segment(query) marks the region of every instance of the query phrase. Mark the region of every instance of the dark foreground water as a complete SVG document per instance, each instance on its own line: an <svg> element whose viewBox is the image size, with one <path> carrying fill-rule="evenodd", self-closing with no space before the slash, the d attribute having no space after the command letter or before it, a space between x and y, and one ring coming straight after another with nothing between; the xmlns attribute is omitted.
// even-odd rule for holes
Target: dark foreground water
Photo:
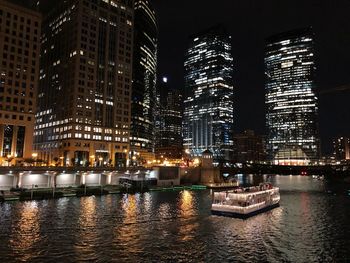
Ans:
<svg viewBox="0 0 350 263"><path fill-rule="evenodd" d="M159 192L132 195L78 198L65 198L57 200L7 203L0 205L0 262L350 262L350 198L344 185L333 185L306 177L273 176L266 179L281 187L281 207L246 220L210 216L210 191ZM240 177L244 181L261 180L257 176Z"/></svg>

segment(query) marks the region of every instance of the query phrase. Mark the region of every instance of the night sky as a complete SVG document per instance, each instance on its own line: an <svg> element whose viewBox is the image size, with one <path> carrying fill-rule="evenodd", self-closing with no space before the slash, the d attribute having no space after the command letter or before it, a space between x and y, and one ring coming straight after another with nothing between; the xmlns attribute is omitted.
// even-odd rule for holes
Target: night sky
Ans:
<svg viewBox="0 0 350 263"><path fill-rule="evenodd" d="M179 0L175 1L163 0L152 0L157 13L159 25L159 76L166 75L169 79L170 85L183 90L183 61L189 35L199 32L211 26L222 23L227 27L232 36L232 42L234 62L234 77L236 93L236 131L239 132L246 129L252 129L261 134L265 134L264 77L264 48L265 38L273 34L301 27L312 26L315 32L316 50L316 55L318 71L317 81L320 101L320 129L323 152L328 154L331 150L331 138L340 135L350 135L350 23L350 0L226 0ZM340 90L339 87L345 85L349 88Z"/></svg>
<svg viewBox="0 0 350 263"><path fill-rule="evenodd" d="M206 0L151 0L157 12L159 27L159 77L167 76L169 80L169 85L175 88L183 89L183 61L189 35L199 32L222 22L228 29L232 36L232 42L234 62L234 78L236 93L235 105L236 132L240 132L246 129L252 129L261 134L266 134L265 125L264 82L264 46L266 37L278 33L302 27L312 26L314 30L316 46L317 81L319 97L320 132L323 152L328 154L331 150L331 138L342 135L350 137L350 10L350 0ZM35 0L11 0L24 3L35 2ZM44 2L51 3L47 0L41 0Z"/></svg>

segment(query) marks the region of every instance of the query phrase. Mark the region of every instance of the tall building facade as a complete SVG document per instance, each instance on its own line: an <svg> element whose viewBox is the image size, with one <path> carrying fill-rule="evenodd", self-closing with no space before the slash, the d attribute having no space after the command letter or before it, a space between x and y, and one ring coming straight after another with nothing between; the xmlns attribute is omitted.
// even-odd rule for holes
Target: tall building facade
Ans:
<svg viewBox="0 0 350 263"><path fill-rule="evenodd" d="M247 130L242 133L234 135L234 162L244 163L249 162L260 163L266 161L266 151L265 138L262 136L256 135L254 131L250 130Z"/></svg>
<svg viewBox="0 0 350 263"><path fill-rule="evenodd" d="M28 9L12 4L7 1L1 1L0 4L0 166L3 161L12 160L13 163L27 158L31 158L33 153L32 149L34 128L34 116L36 108L36 100L38 83L40 40L41 15Z"/></svg>
<svg viewBox="0 0 350 263"><path fill-rule="evenodd" d="M268 149L271 160L276 164L288 165L301 164L307 164L318 159L319 155L318 116L318 99L316 95L315 75L314 36L311 28L305 28L279 34L271 37L267 39L265 59L265 74L266 76L265 97L267 112L266 117L268 132Z"/></svg>
<svg viewBox="0 0 350 263"><path fill-rule="evenodd" d="M149 161L154 159L155 135L155 116L156 94L157 51L158 30L155 12L152 6L148 0L135 0L135 7L134 43L133 66L132 100L131 131L130 141L131 147L131 155L135 160L136 156L144 161Z"/></svg>
<svg viewBox="0 0 350 263"><path fill-rule="evenodd" d="M232 159L233 145L233 118L234 111L233 98L234 94L233 81L233 60L231 52L231 36L228 35L225 28L220 25L207 30L190 38L184 64L185 70L185 88L184 111L183 129L184 145L185 150L192 156L200 156L206 150L210 150L213 154L214 162L220 162Z"/></svg>
<svg viewBox="0 0 350 263"><path fill-rule="evenodd" d="M338 161L350 160L350 138L348 137L341 136L333 140L334 158Z"/></svg>
<svg viewBox="0 0 350 263"><path fill-rule="evenodd" d="M132 0L68 0L55 2L54 6L45 18L43 23L41 41L40 82L38 96L38 110L36 114L35 139L35 147L40 157L50 163L54 160L61 159L63 165L110 165L121 167L126 165L129 154L130 120L131 116L132 57L133 41L133 24L134 6Z"/></svg>
<svg viewBox="0 0 350 263"><path fill-rule="evenodd" d="M159 116L158 132L157 133L155 153L157 158L181 159L182 155L183 146L182 133L182 127L183 105L183 98L181 90L171 88L167 85L168 79L164 77L163 82L161 86L162 94L160 95Z"/></svg>
<svg viewBox="0 0 350 263"><path fill-rule="evenodd" d="M37 0L4 0L10 2L16 5L20 5L19 6L33 10L37 9L36 8L36 6L39 1Z"/></svg>

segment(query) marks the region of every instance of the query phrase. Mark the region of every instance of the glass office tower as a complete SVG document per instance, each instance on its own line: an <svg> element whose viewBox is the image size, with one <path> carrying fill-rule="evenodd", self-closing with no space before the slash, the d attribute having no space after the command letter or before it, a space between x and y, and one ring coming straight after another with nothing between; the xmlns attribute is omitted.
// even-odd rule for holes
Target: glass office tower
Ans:
<svg viewBox="0 0 350 263"><path fill-rule="evenodd" d="M160 90L158 110L157 131L155 154L156 152L156 158L181 159L182 155L182 146L183 148L182 135L183 99L182 92L178 89L173 88L168 85L168 79L164 76L159 85Z"/></svg>
<svg viewBox="0 0 350 263"><path fill-rule="evenodd" d="M183 130L184 144L185 151L192 156L201 156L202 152L208 149L213 153L214 160L217 162L229 161L232 157L233 145L233 81L232 77L233 69L233 60L231 52L231 38L227 33L224 27L220 25L209 29L190 38L188 49L185 56L185 90Z"/></svg>
<svg viewBox="0 0 350 263"><path fill-rule="evenodd" d="M133 59L133 75L131 117L131 135L130 139L131 155L132 159L140 159L144 161L149 161L154 159L154 150L155 144L154 140L155 134L155 114L156 92L157 51L158 30L155 13L149 1L145 0L135 0L134 48Z"/></svg>
<svg viewBox="0 0 350 263"><path fill-rule="evenodd" d="M268 132L268 150L272 161L276 164L288 165L307 164L318 159L319 153L318 122L318 100L315 91L315 66L313 34L311 28L305 28L279 34L271 37L267 39L265 59L266 91L266 102L267 112L266 117Z"/></svg>

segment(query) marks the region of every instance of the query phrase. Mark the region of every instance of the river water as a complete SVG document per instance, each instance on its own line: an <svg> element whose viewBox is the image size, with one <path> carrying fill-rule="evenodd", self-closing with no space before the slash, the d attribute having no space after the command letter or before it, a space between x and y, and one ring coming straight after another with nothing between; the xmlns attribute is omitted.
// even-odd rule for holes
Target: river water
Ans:
<svg viewBox="0 0 350 263"><path fill-rule="evenodd" d="M264 179L280 187L281 195L281 206L269 212L244 220L214 216L210 215L211 196L210 191L155 192L131 195L111 195L102 197L66 198L55 200L5 203L0 205L0 262L350 262L350 197L347 192L350 186L333 184L308 177L294 176L265 176ZM258 176L240 176L239 180L245 183L263 180Z"/></svg>

